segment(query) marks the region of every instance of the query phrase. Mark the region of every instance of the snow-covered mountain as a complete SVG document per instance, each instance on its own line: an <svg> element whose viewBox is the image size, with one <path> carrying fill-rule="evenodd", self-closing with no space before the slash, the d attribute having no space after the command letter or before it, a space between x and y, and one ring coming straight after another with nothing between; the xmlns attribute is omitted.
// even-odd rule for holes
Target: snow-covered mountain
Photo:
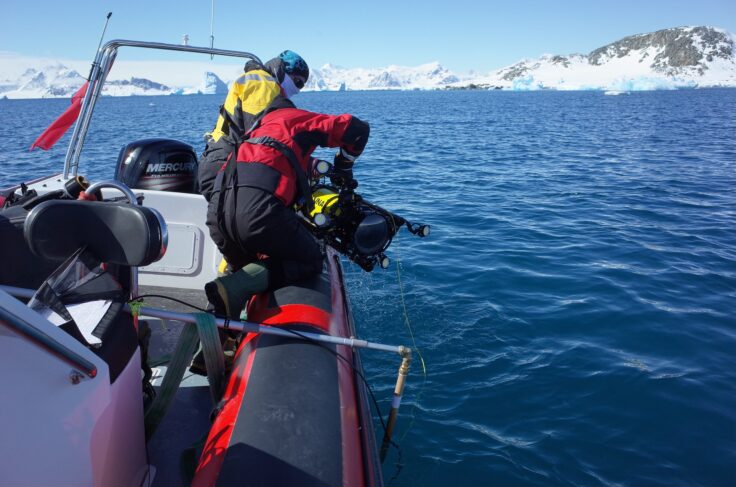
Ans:
<svg viewBox="0 0 736 487"><path fill-rule="evenodd" d="M36 68L28 68L21 76L14 80L0 80L0 96L6 96L10 98L32 98L55 97L70 97L85 82L84 78L75 71L59 63Z"/></svg>
<svg viewBox="0 0 736 487"><path fill-rule="evenodd" d="M37 68L30 68L16 80L0 80L0 97L15 98L48 98L71 97L87 80L76 71L58 63ZM168 94L172 92L172 88L157 82L142 78L131 77L127 80L108 80L103 87L102 95L117 96L144 95L155 95Z"/></svg>
<svg viewBox="0 0 736 487"><path fill-rule="evenodd" d="M103 86L102 94L112 96L147 95L154 95L169 94L173 90L169 86L143 78L138 78L132 77L128 80L115 80L107 81Z"/></svg>
<svg viewBox="0 0 736 487"><path fill-rule="evenodd" d="M481 77L465 80L453 86L460 87L472 84L479 87L524 90L546 89L569 90L597 89L602 90L640 90L727 86L736 88L736 36L722 30L710 27L680 27L644 34L630 36L594 50L588 54L554 55L544 55L536 59L524 60Z"/></svg>
<svg viewBox="0 0 736 487"><path fill-rule="evenodd" d="M71 97L82 85L87 80L77 72L61 64L53 64L36 69L32 67L15 80L0 80L0 98L48 98ZM185 88L173 87L144 78L133 77L121 80L107 80L103 87L102 96L136 96L182 94L226 94L228 90L228 85L212 72L204 72L203 81L200 85Z"/></svg>
<svg viewBox="0 0 736 487"><path fill-rule="evenodd" d="M343 90L430 89L443 88L449 84L460 81L459 77L436 62L413 67L404 67L392 65L386 68L367 69L363 68L348 69L328 64L316 69L312 69L305 90L329 90L336 91Z"/></svg>
<svg viewBox="0 0 736 487"><path fill-rule="evenodd" d="M313 70L304 91L465 89L469 88L523 90L551 89L564 90L612 90L621 91L725 86L736 87L736 35L711 27L680 27L626 37L586 54L555 55L547 54L535 59L527 59L484 75L457 75L436 62L413 67L391 66L384 68L344 68L328 64ZM0 98L70 97L85 80L78 72L58 62L28 69L11 80L0 71ZM233 70L231 77L225 81L207 69L200 80L186 86L172 86L149 79L132 77L128 79L107 81L102 94L113 96L183 94L225 94L229 83L239 75L239 70Z"/></svg>

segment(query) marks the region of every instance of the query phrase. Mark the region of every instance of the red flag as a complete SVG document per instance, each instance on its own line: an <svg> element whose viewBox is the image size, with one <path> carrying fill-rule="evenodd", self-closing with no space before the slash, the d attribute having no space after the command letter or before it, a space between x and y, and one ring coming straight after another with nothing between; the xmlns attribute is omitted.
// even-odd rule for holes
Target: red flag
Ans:
<svg viewBox="0 0 736 487"><path fill-rule="evenodd" d="M48 127L44 131L35 141L28 150L32 150L37 147L47 151L61 138L71 125L75 122L79 115L82 102L89 84L87 80L72 97L70 107Z"/></svg>

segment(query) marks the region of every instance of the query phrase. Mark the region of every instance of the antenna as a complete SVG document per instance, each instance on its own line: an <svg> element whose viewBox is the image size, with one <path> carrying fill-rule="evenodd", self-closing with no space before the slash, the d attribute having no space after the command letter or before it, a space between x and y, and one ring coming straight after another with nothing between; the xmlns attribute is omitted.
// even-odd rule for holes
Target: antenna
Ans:
<svg viewBox="0 0 736 487"><path fill-rule="evenodd" d="M103 30L101 37L99 42L97 52L100 48L103 41L107 26L108 26L109 20L112 14L112 12L108 12Z"/></svg>
<svg viewBox="0 0 736 487"><path fill-rule="evenodd" d="M92 65L87 80L90 81L92 76L92 72L93 72L97 64L96 59L97 61L97 54L98 54L102 44L109 21L110 17L112 16L112 12L108 12L100 39L98 45Z"/></svg>

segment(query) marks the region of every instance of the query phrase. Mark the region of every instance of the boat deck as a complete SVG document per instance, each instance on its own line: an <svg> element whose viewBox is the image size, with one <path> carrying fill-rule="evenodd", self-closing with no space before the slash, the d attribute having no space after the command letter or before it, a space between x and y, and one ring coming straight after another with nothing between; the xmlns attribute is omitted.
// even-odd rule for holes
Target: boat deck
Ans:
<svg viewBox="0 0 736 487"><path fill-rule="evenodd" d="M203 309L207 309L208 303L206 296L203 290L184 289L144 285L140 285L139 292L139 296L152 295L158 295L167 296ZM167 299L153 298L144 298L146 307L150 307L170 311L189 313L198 312L195 308Z"/></svg>
<svg viewBox="0 0 736 487"><path fill-rule="evenodd" d="M185 471L195 467L201 449L200 445L204 440L211 426L210 416L213 406L206 377L186 371L168 411L147 446L149 464L155 468L155 475L151 487L177 487L189 485L191 481L186 478ZM154 371L153 385L158 390L167 369L166 364L153 366L171 356L184 323L173 321L148 320L152 332L149 351L149 356ZM196 453L187 450L196 448Z"/></svg>

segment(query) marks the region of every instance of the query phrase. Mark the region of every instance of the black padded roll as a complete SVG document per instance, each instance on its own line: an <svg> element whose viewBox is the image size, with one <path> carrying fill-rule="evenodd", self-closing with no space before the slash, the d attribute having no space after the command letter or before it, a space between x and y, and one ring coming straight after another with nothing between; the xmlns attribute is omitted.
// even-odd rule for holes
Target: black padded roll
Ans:
<svg viewBox="0 0 736 487"><path fill-rule="evenodd" d="M80 248L85 247L103 262L134 266L144 266L161 259L165 250L165 223L154 209L127 204L65 200L52 200L40 204L31 211L25 223L24 234L26 242L33 253L43 258L55 260L64 260Z"/></svg>

